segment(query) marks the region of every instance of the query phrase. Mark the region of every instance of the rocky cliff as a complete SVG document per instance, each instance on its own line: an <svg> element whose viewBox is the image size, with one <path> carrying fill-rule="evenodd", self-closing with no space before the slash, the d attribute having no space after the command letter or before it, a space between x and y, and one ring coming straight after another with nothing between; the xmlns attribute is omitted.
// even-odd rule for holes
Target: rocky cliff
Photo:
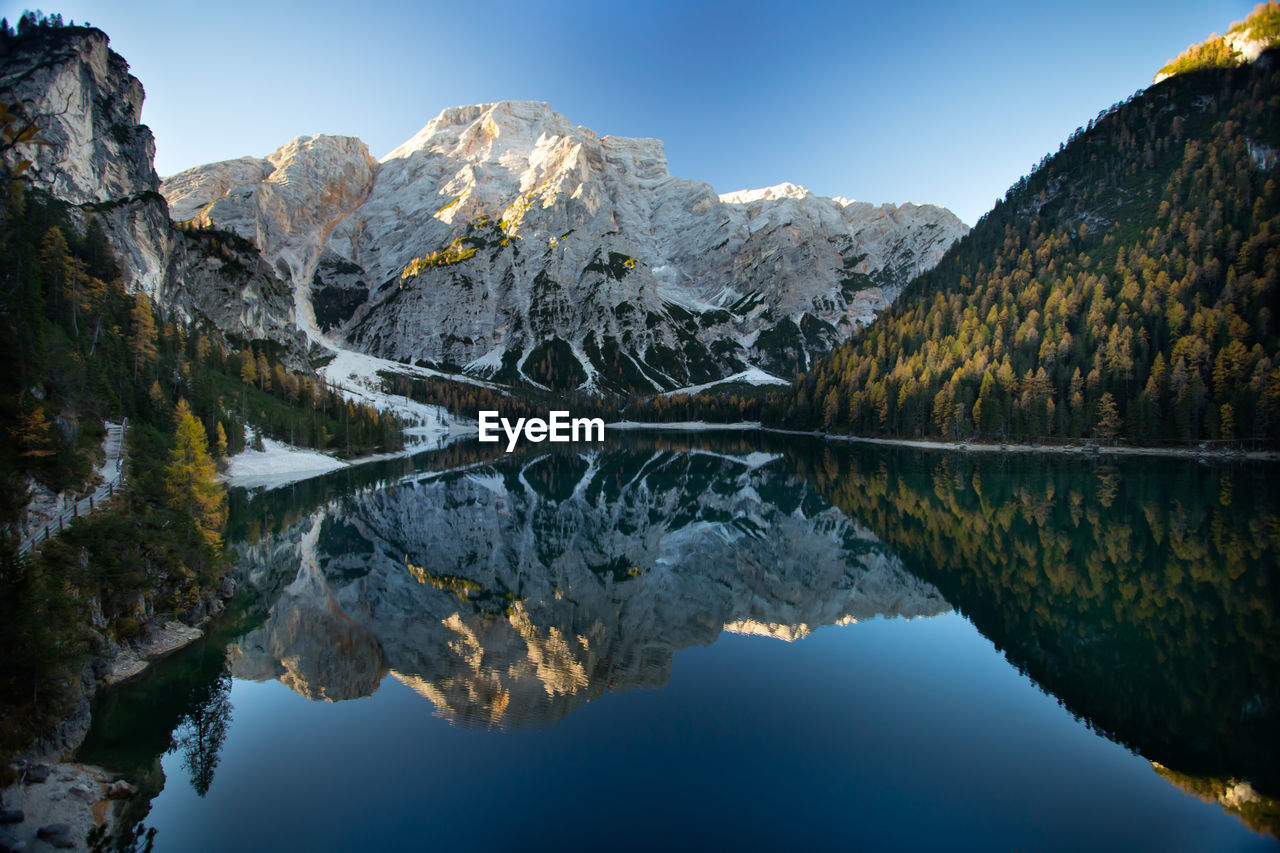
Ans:
<svg viewBox="0 0 1280 853"><path fill-rule="evenodd" d="M506 102L448 109L375 165L357 139L300 137L263 160L248 158L198 167L167 179L162 186L175 218L229 230L255 241L270 265L294 281L300 320L334 339L376 355L561 388L652 391L715 380L754 364L787 377L873 317L913 275L932 266L966 227L945 209L926 205L880 206L819 197L792 185L719 196L707 183L670 176L661 141L600 136L537 102Z"/></svg>
<svg viewBox="0 0 1280 853"><path fill-rule="evenodd" d="M20 104L25 116L34 121L47 145L30 145L8 155L32 160L27 176L33 186L70 205L75 218L97 217L120 258L127 287L147 292L163 307L191 319L205 319L222 330L242 337L297 341L291 289L274 270L261 264L256 249L226 235L188 233L174 227L153 166L154 141L150 130L139 123L144 93L142 84L129 73L127 61L110 49L107 36L93 27L34 27L0 44L0 98L8 104Z"/></svg>

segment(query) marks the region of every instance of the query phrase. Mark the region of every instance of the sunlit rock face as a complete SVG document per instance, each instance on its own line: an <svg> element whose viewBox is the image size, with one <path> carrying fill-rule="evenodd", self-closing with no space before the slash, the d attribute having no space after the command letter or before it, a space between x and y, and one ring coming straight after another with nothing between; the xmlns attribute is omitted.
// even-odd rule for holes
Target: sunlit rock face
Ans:
<svg viewBox="0 0 1280 853"><path fill-rule="evenodd" d="M535 363L535 348L555 340L562 373L584 389L662 390L724 377L751 364L788 376L874 316L913 275L934 265L966 228L950 211L929 205L879 206L820 197L792 184L719 196L707 183L670 176L660 140L598 136L538 102L505 102L447 109L374 167L359 141L320 137L298 139L263 160L248 158L193 168L163 182L174 216L228 229L256 242L272 265L283 258L298 295L299 319L378 356L460 367L477 374L548 381ZM431 260L405 279L401 274L419 257Z"/></svg>
<svg viewBox="0 0 1280 853"><path fill-rule="evenodd" d="M117 255L126 288L143 291L180 316L209 321L222 330L247 338L270 338L291 347L297 340L291 287L273 268L267 267L252 246L235 245L211 235L192 237L173 227L153 164L155 146L151 131L139 123L144 94L142 84L128 72L128 62L109 48L107 35L90 27L41 30L13 41L0 61L0 90L6 103L19 103L46 144L20 146L6 153L10 160L25 159L32 161L25 175L31 185L70 205L69 216L80 226L90 216L98 218Z"/></svg>
<svg viewBox="0 0 1280 853"><path fill-rule="evenodd" d="M463 724L502 726L554 723L605 690L664 685L677 650L713 642L725 631L797 640L822 625L844 624L878 615L916 617L950 609L935 589L911 576L869 533L840 514L791 475L782 461L761 453L738 457L698 452L618 451L544 455L422 479L342 499L269 541L241 549L241 573L250 585L277 591L265 623L232 646L232 668L239 678L277 678L311 698L337 699L369 694L386 671L431 701L438 713Z"/></svg>
<svg viewBox="0 0 1280 853"><path fill-rule="evenodd" d="M201 228L214 227L231 231L256 244L268 266L289 282L310 282L316 276L324 245L334 227L348 217L367 198L378 165L363 142L355 138L319 135L295 138L265 158L242 158L187 170L166 180L163 187L173 218ZM303 313L303 326L315 324L311 296L304 287L297 295L296 309Z"/></svg>

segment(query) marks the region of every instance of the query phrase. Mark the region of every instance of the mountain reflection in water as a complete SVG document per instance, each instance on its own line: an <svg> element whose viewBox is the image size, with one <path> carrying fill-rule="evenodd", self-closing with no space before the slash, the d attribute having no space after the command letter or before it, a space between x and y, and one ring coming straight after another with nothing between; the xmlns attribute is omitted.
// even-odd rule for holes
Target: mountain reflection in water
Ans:
<svg viewBox="0 0 1280 853"><path fill-rule="evenodd" d="M514 726L553 723L604 691L665 685L675 651L712 643L723 630L796 640L818 626L873 617L934 615L951 609L934 587L905 571L868 530L851 521L800 481L780 454L666 450L655 447L525 456L467 470L411 477L391 487L354 494L316 509L285 530L238 549L243 575L272 599L264 624L235 641L228 650L234 677L258 680L276 678L310 699L339 700L370 695L389 673L432 702L439 713L464 725Z"/></svg>
<svg viewBox="0 0 1280 853"><path fill-rule="evenodd" d="M308 699L334 702L385 694L388 674L430 702L422 705L463 731L549 730L605 692L667 685L677 651L712 644L725 632L799 641L819 627L882 617L928 617L957 610L1019 671L1092 729L1147 759L1163 780L1236 816L1256 832L1277 835L1280 752L1280 499L1271 466L1038 455L957 454L758 435L612 435L603 449L499 454L488 445L460 444L419 458L346 471L274 491L234 495L230 540L240 599L213 637L100 700L82 758L147 775L160 791L159 755L176 750L198 794L212 785L224 736L235 729L230 680L279 681ZM960 739L985 735L938 710L928 719ZM953 652L941 644L931 651L945 663Z"/></svg>

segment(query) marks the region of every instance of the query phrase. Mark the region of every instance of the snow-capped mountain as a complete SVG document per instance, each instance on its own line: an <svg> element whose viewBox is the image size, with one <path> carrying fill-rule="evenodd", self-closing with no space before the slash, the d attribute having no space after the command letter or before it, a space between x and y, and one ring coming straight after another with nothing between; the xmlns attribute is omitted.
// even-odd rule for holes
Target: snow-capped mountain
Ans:
<svg viewBox="0 0 1280 853"><path fill-rule="evenodd" d="M230 230L255 242L271 267L293 282L300 323L373 355L560 387L653 391L710 381L756 366L787 376L873 317L917 273L932 266L966 227L947 210L929 205L879 206L820 197L792 184L719 196L707 183L670 176L661 141L600 136L537 102L505 102L448 109L376 164L358 139L321 136L297 138L264 159L245 158L198 167L166 179L161 188L175 220Z"/></svg>

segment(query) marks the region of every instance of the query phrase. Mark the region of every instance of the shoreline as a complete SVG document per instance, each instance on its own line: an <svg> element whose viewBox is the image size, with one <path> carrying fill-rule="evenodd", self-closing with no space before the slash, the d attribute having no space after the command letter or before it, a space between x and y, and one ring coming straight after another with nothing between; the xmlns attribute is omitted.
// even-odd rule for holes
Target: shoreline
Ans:
<svg viewBox="0 0 1280 853"><path fill-rule="evenodd" d="M760 422L713 423L702 421L668 422L651 422L624 421L606 424L606 428L627 431L649 430L686 431L709 431L720 430L743 431L757 430L774 434L810 437L826 440L933 450L992 453L1046 453L1087 456L1153 456L1173 458L1280 462L1280 450L1235 450L1192 447L1169 447L1085 444L1046 444L973 442L858 436L816 431L794 430L765 426Z"/></svg>
<svg viewBox="0 0 1280 853"><path fill-rule="evenodd" d="M1211 449L1195 447L1162 447L1088 444L1068 445L1037 445L1021 443L951 442L923 439L882 438L800 431L763 427L764 431L789 435L806 435L830 440L915 448L919 449L995 453L1049 453L1065 455L1096 456L1104 455L1125 456L1155 456L1171 458L1230 460L1280 461L1280 451L1236 450Z"/></svg>
<svg viewBox="0 0 1280 853"><path fill-rule="evenodd" d="M1141 456L1199 460L1280 462L1280 450L1242 450L1193 447L1171 447L1104 445L1081 440L1079 444L1032 444L1016 442L973 442L862 436L769 427L758 421L719 423L704 421L648 422L625 420L605 424L606 430L672 432L758 431L779 435L809 437L823 440L952 452L1031 454L1040 453L1074 456ZM416 428L420 434L429 435L431 440L418 442L389 453L377 453L344 460L323 452L291 446L269 440L275 447L275 462L254 470L224 471L219 478L227 487L266 491L317 477L339 469L406 456L442 447L472 432L473 424L461 420L452 422L444 429ZM278 465L287 457L293 464Z"/></svg>
<svg viewBox="0 0 1280 853"><path fill-rule="evenodd" d="M703 421L657 422L644 422L626 420L606 423L604 428L623 431L642 430L661 430L694 432L699 431L716 431L720 430L737 431L748 431L765 429L760 422L749 422L715 423Z"/></svg>
<svg viewBox="0 0 1280 853"><path fill-rule="evenodd" d="M414 455L421 452L442 449L461 435L471 432L471 425L453 422L442 430L425 427L410 427L404 431L406 435L429 436L428 440L407 444L399 450L344 459L322 451L290 445L273 439L264 439L267 451L244 450L229 459L227 469L220 473L218 479L226 488L241 488L268 491L327 474L337 470Z"/></svg>
<svg viewBox="0 0 1280 853"><path fill-rule="evenodd" d="M121 817L141 795L141 780L129 778L114 770L82 762L77 755L92 723L92 705L100 692L136 678L157 662L204 638L208 627L220 614L229 590L225 588L208 596L205 615L194 626L174 619L152 621L142 639L117 646L112 654L88 659L82 672L81 693L74 710L53 729L13 757L12 766L19 778L0 789L0 798L6 817L0 836L0 849L43 849L49 846L87 852L89 830L100 829L109 839L120 827Z"/></svg>

